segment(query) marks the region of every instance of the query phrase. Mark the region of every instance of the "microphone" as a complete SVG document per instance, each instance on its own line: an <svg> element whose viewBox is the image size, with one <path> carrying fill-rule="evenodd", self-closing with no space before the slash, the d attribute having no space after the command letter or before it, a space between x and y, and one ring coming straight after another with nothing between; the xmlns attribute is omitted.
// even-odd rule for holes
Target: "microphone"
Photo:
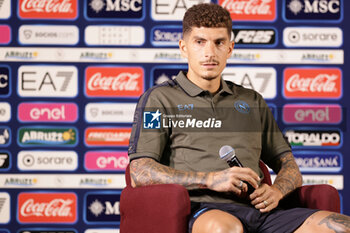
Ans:
<svg viewBox="0 0 350 233"><path fill-rule="evenodd" d="M230 146L229 145L225 145L220 148L219 153L221 159L226 161L230 167L238 166L239 167L243 167L242 163L239 160L235 154L235 150ZM255 190L252 185L245 181L242 181L247 184L248 188L248 194L250 194Z"/></svg>

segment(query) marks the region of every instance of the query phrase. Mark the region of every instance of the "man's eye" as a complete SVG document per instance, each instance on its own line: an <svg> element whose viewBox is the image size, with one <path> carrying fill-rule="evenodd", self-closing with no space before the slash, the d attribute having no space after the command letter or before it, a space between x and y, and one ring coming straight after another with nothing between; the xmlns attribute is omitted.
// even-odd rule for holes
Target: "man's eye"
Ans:
<svg viewBox="0 0 350 233"><path fill-rule="evenodd" d="M201 44L204 43L200 40L197 40L196 42L197 44Z"/></svg>

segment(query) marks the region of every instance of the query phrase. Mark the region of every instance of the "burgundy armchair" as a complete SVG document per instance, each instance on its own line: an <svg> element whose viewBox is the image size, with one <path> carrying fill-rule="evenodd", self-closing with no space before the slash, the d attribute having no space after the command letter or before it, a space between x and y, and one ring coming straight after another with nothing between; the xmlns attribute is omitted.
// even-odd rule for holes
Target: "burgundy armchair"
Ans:
<svg viewBox="0 0 350 233"><path fill-rule="evenodd" d="M187 233L188 221L190 213L190 199L187 191L183 186L175 184L167 184L153 185L135 188L131 187L129 166L128 165L125 175L127 185L121 193L120 204L120 213L121 217L120 228L120 233ZM285 208L296 207L302 207L340 212L340 200L338 192L335 188L329 185L310 185L300 187L279 203ZM263 183L271 184L271 179L269 171L263 162L259 163L265 177Z"/></svg>

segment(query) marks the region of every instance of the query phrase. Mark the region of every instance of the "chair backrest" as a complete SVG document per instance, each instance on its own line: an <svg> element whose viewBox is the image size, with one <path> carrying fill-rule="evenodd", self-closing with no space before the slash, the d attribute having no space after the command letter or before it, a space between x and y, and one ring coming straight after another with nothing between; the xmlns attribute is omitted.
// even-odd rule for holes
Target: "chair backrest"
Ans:
<svg viewBox="0 0 350 233"><path fill-rule="evenodd" d="M263 177L262 183L265 183L269 185L272 185L271 176L269 171L266 165L260 160L259 164L260 168L262 171L264 175L264 179Z"/></svg>
<svg viewBox="0 0 350 233"><path fill-rule="evenodd" d="M268 169L265 164L261 161L259 163L260 168L262 171L264 175L264 177L262 181L262 183L266 183L267 184L272 185L272 183L270 173ZM131 186L130 169L130 164L129 164L126 169L125 174L125 178L126 184L127 186Z"/></svg>

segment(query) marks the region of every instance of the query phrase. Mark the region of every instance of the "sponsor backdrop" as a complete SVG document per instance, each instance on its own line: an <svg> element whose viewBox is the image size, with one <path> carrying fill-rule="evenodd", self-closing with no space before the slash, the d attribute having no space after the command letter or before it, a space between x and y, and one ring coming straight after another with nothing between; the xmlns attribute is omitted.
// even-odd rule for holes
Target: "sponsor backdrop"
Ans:
<svg viewBox="0 0 350 233"><path fill-rule="evenodd" d="M327 183L337 188L342 196L342 211L350 215L350 184L348 178L350 165L347 122L347 110L350 105L346 100L350 97L346 90L349 68L345 67L347 55L345 51L350 45L344 43L349 36L349 30L345 30L346 20L350 7L346 0L125 0L0 0L0 232L60 232L111 233L119 232L119 199L121 190L125 186L124 172L128 162L127 149L133 115L138 97L147 89L166 80L172 79L180 69L186 69L186 61L180 55L177 46L181 33L181 20L186 9L200 2L214 2L228 8L234 20L233 32L236 48L223 74L224 78L258 91L265 98L292 147L303 175L305 184Z"/></svg>

